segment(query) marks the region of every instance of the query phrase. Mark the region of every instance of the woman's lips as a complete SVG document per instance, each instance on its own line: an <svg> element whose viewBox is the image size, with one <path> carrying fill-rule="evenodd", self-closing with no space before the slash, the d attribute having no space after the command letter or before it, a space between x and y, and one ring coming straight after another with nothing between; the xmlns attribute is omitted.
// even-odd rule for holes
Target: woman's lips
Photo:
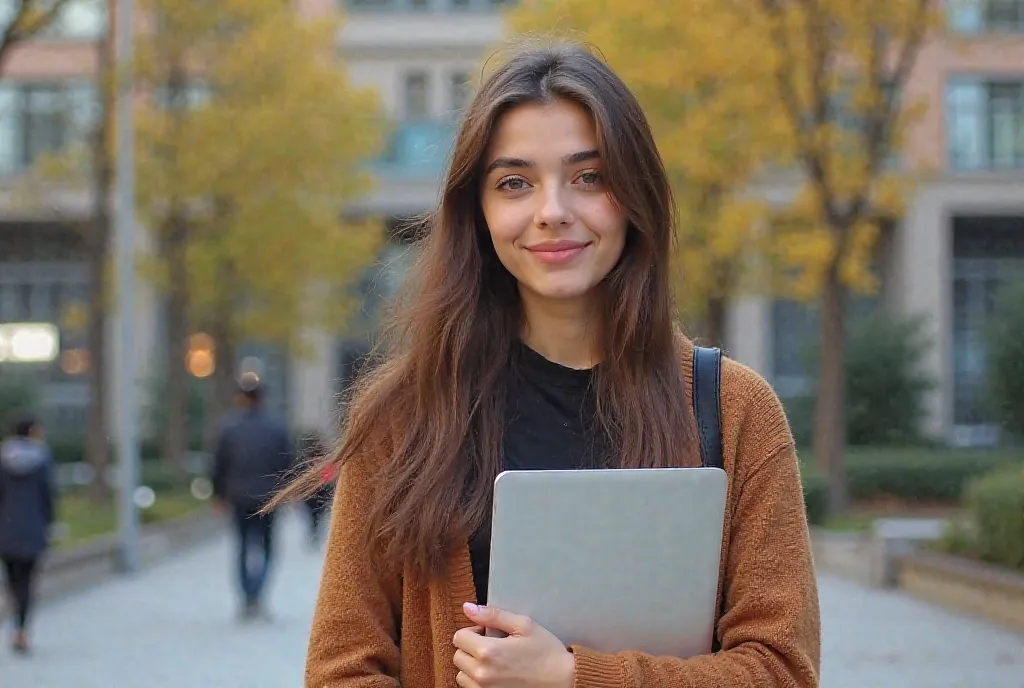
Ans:
<svg viewBox="0 0 1024 688"><path fill-rule="evenodd" d="M547 264L559 264L569 262L581 253L590 244L585 242L561 241L554 241L550 242L546 242L526 248L538 261Z"/></svg>

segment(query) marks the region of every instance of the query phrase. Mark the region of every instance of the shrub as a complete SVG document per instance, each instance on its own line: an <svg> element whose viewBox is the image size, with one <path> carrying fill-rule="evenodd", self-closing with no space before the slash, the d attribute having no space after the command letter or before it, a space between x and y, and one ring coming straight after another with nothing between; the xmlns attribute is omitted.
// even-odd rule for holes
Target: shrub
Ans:
<svg viewBox="0 0 1024 688"><path fill-rule="evenodd" d="M206 426L206 405L203 388L205 381L189 377L186 400L187 446L188 450L201 450L203 446L204 433ZM152 448L147 444L147 452L155 452L156 457L162 453L163 444L167 426L167 418L169 413L166 402L167 377L150 380L153 402L150 406L147 421L150 429L154 431L150 442Z"/></svg>
<svg viewBox="0 0 1024 688"><path fill-rule="evenodd" d="M54 462L61 464L83 462L85 461L85 437L77 434L54 434L52 433L47 435L47 442L51 450Z"/></svg>
<svg viewBox="0 0 1024 688"><path fill-rule="evenodd" d="M0 379L0 438L11 432L11 427L20 414L35 412L37 401L36 389L25 376L4 370Z"/></svg>
<svg viewBox="0 0 1024 688"><path fill-rule="evenodd" d="M1005 287L999 295L987 334L989 383L990 399L994 410L1001 423L1008 431L1024 437L1024 280Z"/></svg>
<svg viewBox="0 0 1024 688"><path fill-rule="evenodd" d="M803 489L807 518L810 525L818 526L824 524L828 515L829 493L827 481L823 477L812 471L805 471L802 476Z"/></svg>
<svg viewBox="0 0 1024 688"><path fill-rule="evenodd" d="M965 490L971 481L1007 465L1024 466L1024 452L1003 452L984 450L964 450L913 448L861 448L848 452L845 465L850 496L853 501L863 502L884 499L894 499L909 503L954 505L960 503ZM818 507L818 500L827 505L827 494L818 495L819 491L827 493L824 478L817 473L813 459L808 452L801 453L805 498L808 502L808 511Z"/></svg>
<svg viewBox="0 0 1024 688"><path fill-rule="evenodd" d="M922 372L921 361L930 346L923 332L924 319L918 318L895 318L881 310L852 319L847 333L846 354L846 428L848 444L856 446L883 445L914 445L922 442L922 425L926 415L926 395L934 386L934 381ZM791 399L786 403L793 417L794 434L798 442L809 442L813 428L816 393ZM818 371L819 349L815 341L807 347L808 370Z"/></svg>
<svg viewBox="0 0 1024 688"><path fill-rule="evenodd" d="M922 449L899 451L881 449L849 456L846 465L848 487L851 500L862 501L890 497L913 502L954 504L959 502L969 482L1009 463L1021 464L1021 457L995 452L964 450L960 451L950 450L932 451Z"/></svg>
<svg viewBox="0 0 1024 688"><path fill-rule="evenodd" d="M972 482L965 494L965 501L970 519L974 525L976 552L981 559L1015 569L1024 570L1024 467L1012 466L995 471Z"/></svg>
<svg viewBox="0 0 1024 688"><path fill-rule="evenodd" d="M799 396L791 396L783 400L786 413L796 445L800 447L808 447L812 446L815 417L815 395L801 395Z"/></svg>

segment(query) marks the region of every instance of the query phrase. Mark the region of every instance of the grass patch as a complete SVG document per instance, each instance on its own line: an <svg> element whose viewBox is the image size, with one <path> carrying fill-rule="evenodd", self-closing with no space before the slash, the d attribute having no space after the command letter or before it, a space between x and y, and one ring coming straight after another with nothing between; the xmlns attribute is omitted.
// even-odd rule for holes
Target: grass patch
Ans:
<svg viewBox="0 0 1024 688"><path fill-rule="evenodd" d="M108 502L97 504L91 501L85 490L76 490L61 494L58 499L57 508L57 519L66 529L61 540L57 544L57 550L80 544L98 537L116 532L118 525L118 504L116 496ZM141 520L144 525L187 515L206 507L208 502L195 499L187 488L176 488L156 492L156 500L152 507L141 511Z"/></svg>
<svg viewBox="0 0 1024 688"><path fill-rule="evenodd" d="M870 531L877 516L865 513L851 513L849 514L839 514L826 518L824 525L825 529L836 532L843 532L858 533Z"/></svg>

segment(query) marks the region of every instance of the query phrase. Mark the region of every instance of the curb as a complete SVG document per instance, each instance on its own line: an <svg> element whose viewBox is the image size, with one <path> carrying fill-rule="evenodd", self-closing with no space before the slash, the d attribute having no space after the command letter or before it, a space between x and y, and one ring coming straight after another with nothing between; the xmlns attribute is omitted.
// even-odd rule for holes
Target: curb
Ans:
<svg viewBox="0 0 1024 688"><path fill-rule="evenodd" d="M1024 633L1024 573L959 556L917 552L898 557L896 564L900 589L918 598L960 613L967 614L1020 633Z"/></svg>

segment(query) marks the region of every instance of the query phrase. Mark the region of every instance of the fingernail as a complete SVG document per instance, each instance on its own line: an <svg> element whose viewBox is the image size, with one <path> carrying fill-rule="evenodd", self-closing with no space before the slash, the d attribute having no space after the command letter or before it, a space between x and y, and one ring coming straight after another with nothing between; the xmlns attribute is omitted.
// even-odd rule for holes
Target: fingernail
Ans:
<svg viewBox="0 0 1024 688"><path fill-rule="evenodd" d="M464 604L464 609L467 613L471 614L475 614L480 611L480 607L476 604L468 602Z"/></svg>

